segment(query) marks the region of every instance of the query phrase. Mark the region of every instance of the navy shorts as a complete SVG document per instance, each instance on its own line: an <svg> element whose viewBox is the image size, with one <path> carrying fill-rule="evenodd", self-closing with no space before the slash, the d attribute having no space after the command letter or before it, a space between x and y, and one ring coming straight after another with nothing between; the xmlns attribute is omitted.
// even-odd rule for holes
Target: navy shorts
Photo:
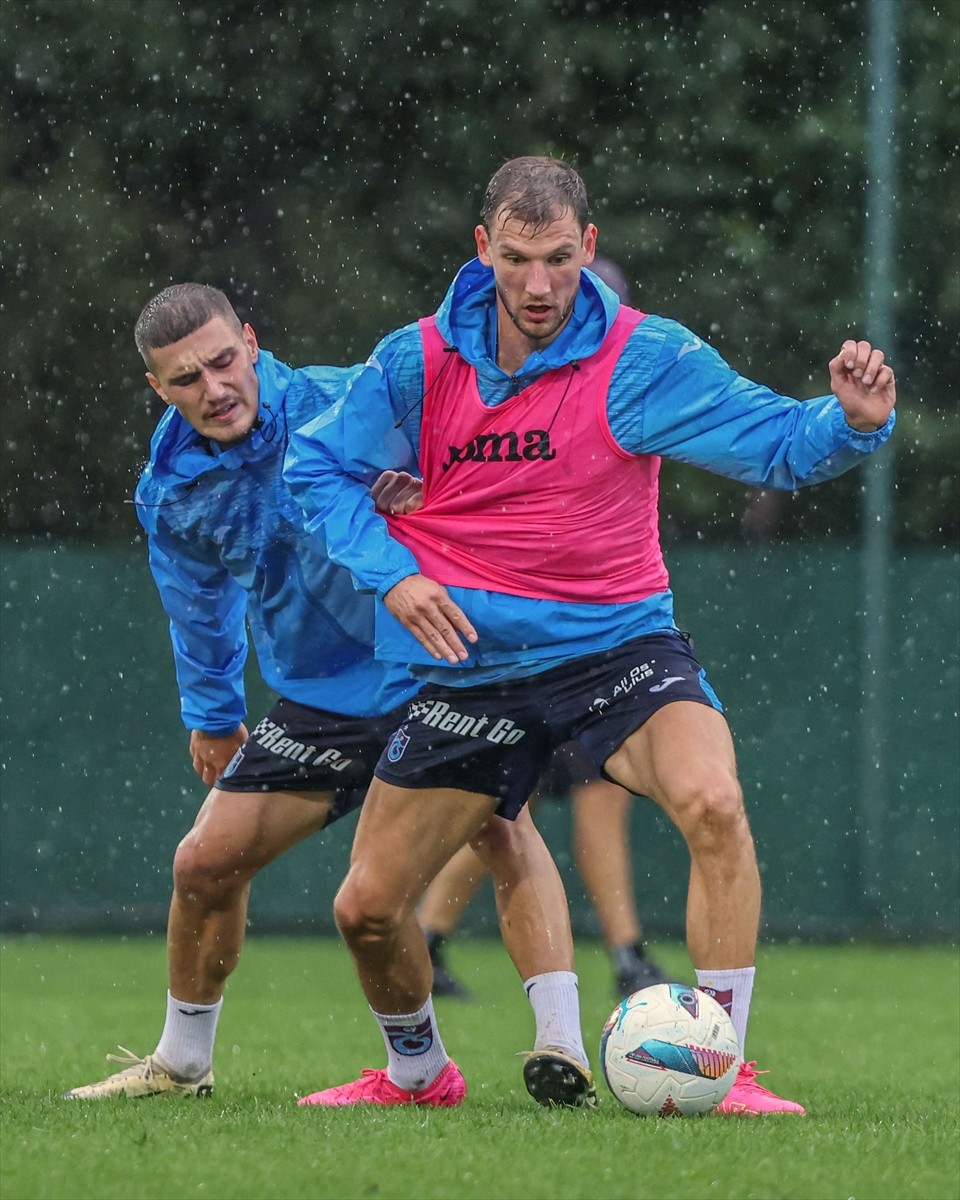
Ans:
<svg viewBox="0 0 960 1200"><path fill-rule="evenodd" d="M536 785L555 748L575 737L598 769L626 738L662 707L677 700L690 701L723 710L684 634L668 633L639 638L612 649L572 660L534 676L465 688L429 684L408 704L406 718L389 740L374 773L388 783L407 788L454 788L498 798L498 814L513 820Z"/></svg>
<svg viewBox="0 0 960 1200"><path fill-rule="evenodd" d="M384 716L364 718L343 716L281 699L255 727L214 785L222 791L245 792L333 792L334 798L327 825L360 806L373 776L373 770L386 742L404 716L405 705Z"/></svg>
<svg viewBox="0 0 960 1200"><path fill-rule="evenodd" d="M537 790L541 798L550 797L568 797L572 789L603 779L601 770L588 755L578 741L570 741L554 750L547 766L538 781Z"/></svg>

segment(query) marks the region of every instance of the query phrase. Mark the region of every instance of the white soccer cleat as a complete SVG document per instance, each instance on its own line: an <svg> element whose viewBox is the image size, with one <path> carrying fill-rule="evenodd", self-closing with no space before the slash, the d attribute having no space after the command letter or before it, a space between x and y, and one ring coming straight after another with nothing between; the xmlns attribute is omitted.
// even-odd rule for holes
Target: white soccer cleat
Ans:
<svg viewBox="0 0 960 1200"><path fill-rule="evenodd" d="M122 1046L118 1046L124 1055L107 1054L108 1060L129 1065L122 1070L97 1083L74 1088L62 1094L62 1099L75 1100L94 1100L124 1097L133 1099L154 1096L187 1096L208 1097L213 1093L214 1077L211 1069L198 1080L191 1081L180 1079L173 1075L165 1063L152 1054L141 1059Z"/></svg>

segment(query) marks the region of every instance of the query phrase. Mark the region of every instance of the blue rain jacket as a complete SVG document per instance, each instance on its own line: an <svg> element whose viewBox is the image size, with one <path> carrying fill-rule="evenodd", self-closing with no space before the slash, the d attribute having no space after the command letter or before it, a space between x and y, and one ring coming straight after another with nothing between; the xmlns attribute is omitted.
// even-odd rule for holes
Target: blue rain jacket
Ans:
<svg viewBox="0 0 960 1200"><path fill-rule="evenodd" d="M374 660L374 599L356 594L349 572L330 561L322 534L306 535L301 514L282 481L281 467L289 429L325 410L344 390L360 368L311 367L293 370L262 349L256 367L262 425L236 446L223 450L197 433L172 406L162 417L151 441L151 455L135 492L136 511L148 535L150 565L169 621L185 727L222 735L235 731L246 715L243 676L250 629L263 681L281 697L343 715L364 717L384 714L413 695L419 686L404 668Z"/></svg>
<svg viewBox="0 0 960 1200"><path fill-rule="evenodd" d="M837 477L886 442L894 426L894 413L879 431L861 434L848 425L838 400L831 394L800 403L737 375L707 343L675 321L652 315L636 326L615 368L609 389L608 418L613 436L627 452L661 455L759 488L794 489ZM308 530L325 530L330 556L352 569L358 587L382 596L404 577L419 571L413 555L389 534L370 497L369 486L387 467L418 471L423 365L419 328L415 322L383 338L344 399L291 435L284 477L306 514ZM629 605L566 603L453 587L447 590L476 627L479 639L462 665L438 664L384 608L377 609L377 653L389 660L410 662L418 676L456 686L536 673L569 658L602 650L634 637L674 629L673 598L669 591ZM439 332L476 369L482 401L493 407L550 371L597 351L620 304L617 296L589 271L584 271L570 321L550 345L529 357L517 374L509 376L496 365L497 318L492 270L474 259L460 270L437 312Z"/></svg>

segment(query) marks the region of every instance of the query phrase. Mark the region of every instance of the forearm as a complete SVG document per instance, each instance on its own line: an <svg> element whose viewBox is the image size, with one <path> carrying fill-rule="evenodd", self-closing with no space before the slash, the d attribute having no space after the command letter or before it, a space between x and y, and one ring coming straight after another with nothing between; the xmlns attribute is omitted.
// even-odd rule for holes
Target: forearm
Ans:
<svg viewBox="0 0 960 1200"><path fill-rule="evenodd" d="M674 322L657 322L627 350L612 389L608 412L612 435L628 452L661 455L757 487L790 490L834 478L858 463L887 439L893 427L893 418L873 433L859 433L849 423L834 394L800 402L749 380L733 371L712 348Z"/></svg>
<svg viewBox="0 0 960 1200"><path fill-rule="evenodd" d="M246 593L217 560L206 561L197 547L159 536L150 539L149 562L169 624L180 702L181 718L186 728L222 737L235 731L246 716L243 675L247 652L246 615Z"/></svg>
<svg viewBox="0 0 960 1200"><path fill-rule="evenodd" d="M359 588L382 595L400 580L418 570L414 557L390 535L385 519L377 513L370 489L384 470L418 471L416 450L401 427L403 407L409 396L402 392L394 394L388 374L379 363L367 367L339 405L292 434L284 465L284 479L303 512L306 531L324 537L328 556L351 571Z"/></svg>
<svg viewBox="0 0 960 1200"><path fill-rule="evenodd" d="M243 683L243 670L247 652L246 644L223 664L216 666L199 661L185 652L177 630L171 625L171 636L174 648L175 667L180 700L181 721L188 730L202 732L215 737L224 737L234 733L241 725L245 716L245 697Z"/></svg>

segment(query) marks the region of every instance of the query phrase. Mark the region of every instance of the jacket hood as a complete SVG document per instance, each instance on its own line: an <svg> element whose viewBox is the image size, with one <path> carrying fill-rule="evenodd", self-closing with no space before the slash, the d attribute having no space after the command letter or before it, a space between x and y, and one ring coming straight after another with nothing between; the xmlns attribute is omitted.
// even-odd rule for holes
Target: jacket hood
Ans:
<svg viewBox="0 0 960 1200"><path fill-rule="evenodd" d="M480 375L493 371L501 378L504 374L496 364L497 312L493 270L475 258L461 267L436 313L439 332ZM516 375L517 379L539 374L589 356L598 350L621 306L618 296L589 270L582 269L579 289L570 319L558 336L541 352L533 352Z"/></svg>
<svg viewBox="0 0 960 1200"><path fill-rule="evenodd" d="M283 399L293 374L292 369L280 362L269 352L261 349L255 368L258 380L258 418L262 423L234 446L223 449L197 432L172 405L164 413L151 439L150 456L135 490L135 501L141 521L149 533L155 529L157 509L183 498L206 473L214 469L239 470L247 463L276 454L285 442L285 416Z"/></svg>

